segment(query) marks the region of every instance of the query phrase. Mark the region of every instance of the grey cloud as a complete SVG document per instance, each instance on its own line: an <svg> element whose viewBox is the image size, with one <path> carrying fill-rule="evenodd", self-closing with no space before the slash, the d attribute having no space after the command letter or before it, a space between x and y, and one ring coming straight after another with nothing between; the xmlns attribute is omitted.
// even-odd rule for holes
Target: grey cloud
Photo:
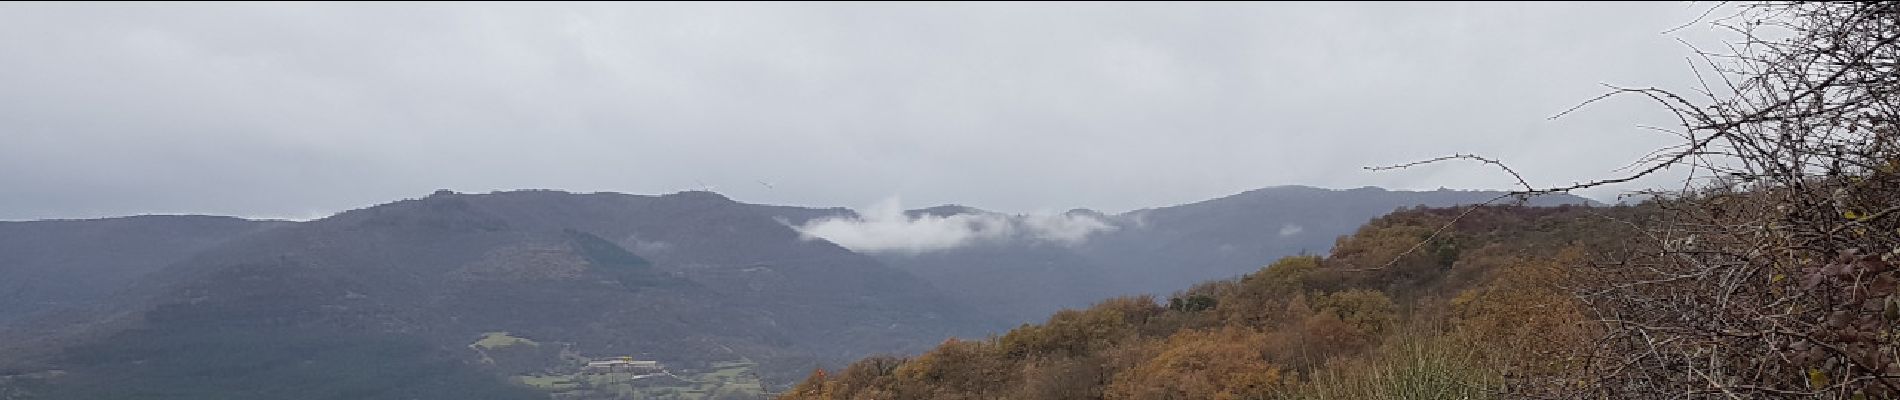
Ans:
<svg viewBox="0 0 1900 400"><path fill-rule="evenodd" d="M1610 102L1556 122L1544 118L1603 91L1599 83L1688 87L1687 50L1662 31L1693 19L1703 9L1674 3L1411 3L659 4L83 4L11 3L0 5L0 185L0 220L146 213L206 213L305 218L447 188L467 192L524 188L663 193L709 185L747 202L831 206L898 194L921 204L959 203L1012 212L1083 207L1113 211L1183 203L1270 185L1503 188L1513 181L1480 165L1449 165L1375 174L1358 168L1461 152L1504 158L1539 184L1561 184L1601 176L1669 139L1635 127L1669 121L1654 107L1634 100ZM1698 42L1710 34L1691 28L1676 34Z"/></svg>
<svg viewBox="0 0 1900 400"><path fill-rule="evenodd" d="M1078 214L1033 214L1015 217L1015 222L1030 232L1029 236L1034 239L1070 245L1078 245L1084 242L1092 235L1117 229L1119 228L1102 219L1094 216Z"/></svg>
<svg viewBox="0 0 1900 400"><path fill-rule="evenodd" d="M1278 232L1278 236L1285 237L1296 235L1301 233L1304 231L1304 227L1294 224L1289 223L1282 226Z"/></svg>
<svg viewBox="0 0 1900 400"><path fill-rule="evenodd" d="M1065 245L1083 244L1091 235L1118 229L1107 221L1095 216L1079 214L1048 214L1010 215L991 213L966 213L950 215L907 215L897 198L891 198L859 211L857 216L814 220L795 228L809 238L826 240L855 251L875 253L902 253L915 254L952 249L970 245L1015 241L1026 243L1051 243Z"/></svg>

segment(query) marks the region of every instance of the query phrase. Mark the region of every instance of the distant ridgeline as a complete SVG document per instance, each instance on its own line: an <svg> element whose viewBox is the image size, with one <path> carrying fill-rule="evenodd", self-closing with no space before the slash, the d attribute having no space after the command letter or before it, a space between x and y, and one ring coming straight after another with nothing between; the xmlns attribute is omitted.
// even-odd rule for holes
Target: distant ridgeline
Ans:
<svg viewBox="0 0 1900 400"><path fill-rule="evenodd" d="M359 209L308 222L258 221L224 217L156 216L0 224L0 399L258 399L756 398L788 387L816 367L834 367L872 354L914 354L953 337L977 337L1060 308L1133 293L1169 293L1202 279L1230 277L1288 255L1326 253L1337 237L1381 214L1405 207L1483 202L1495 192L1407 192L1276 187L1198 203L1109 215L1078 210L1066 215L1086 229L1048 231L1063 240L988 241L923 252L854 251L810 234L809 224L858 218L854 211L743 204L706 191L659 196L523 191L475 195L446 192ZM1231 293L1202 288L1156 313L1203 313L1232 307ZM973 208L939 207L906 215L993 215ZM1461 242L1431 248L1437 261L1476 247ZM1309 308L1371 299L1351 296L1308 300ZM1333 251L1370 251L1346 241ZM1582 204L1580 198L1541 200Z"/></svg>

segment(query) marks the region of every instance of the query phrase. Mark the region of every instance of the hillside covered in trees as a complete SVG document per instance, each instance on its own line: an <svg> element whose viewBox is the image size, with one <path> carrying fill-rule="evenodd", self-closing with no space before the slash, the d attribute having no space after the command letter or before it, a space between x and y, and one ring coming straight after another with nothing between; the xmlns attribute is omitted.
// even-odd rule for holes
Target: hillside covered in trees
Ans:
<svg viewBox="0 0 1900 400"><path fill-rule="evenodd" d="M1149 296L1109 299L1087 309L1060 311L1041 324L1026 325L998 336L973 340L952 340L921 356L868 358L839 371L821 371L783 396L787 399L990 398L1057 399L1440 398L1453 393L1477 397L1506 383L1506 377L1562 370L1582 361L1554 355L1587 346L1590 333L1581 306L1563 287L1577 270L1564 266L1605 261L1591 256L1629 251L1616 240L1636 233L1628 222L1650 219L1657 207L1484 207L1463 215L1464 209L1418 209L1387 215L1340 240L1330 257L1292 256L1238 279L1208 282L1164 299ZM1451 228L1432 237L1447 222Z"/></svg>

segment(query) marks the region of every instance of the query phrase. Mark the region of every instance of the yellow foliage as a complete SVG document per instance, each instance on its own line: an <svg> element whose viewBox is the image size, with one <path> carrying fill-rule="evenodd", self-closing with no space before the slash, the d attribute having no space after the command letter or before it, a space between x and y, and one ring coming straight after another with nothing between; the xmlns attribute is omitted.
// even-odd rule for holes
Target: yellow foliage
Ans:
<svg viewBox="0 0 1900 400"><path fill-rule="evenodd" d="M1255 330L1231 327L1215 331L1188 330L1169 336L1155 356L1116 376L1105 394L1106 399L1124 400L1153 399L1265 399L1281 381L1281 371L1266 361L1263 351L1267 337Z"/></svg>
<svg viewBox="0 0 1900 400"><path fill-rule="evenodd" d="M1488 349L1506 349L1491 355L1494 361L1520 372L1547 373L1565 368L1559 355L1584 345L1588 334L1580 321L1587 321L1581 304L1561 286L1566 279L1567 267L1581 262L1582 253L1574 249L1566 249L1551 260L1518 260L1499 268L1492 284L1465 291L1451 301L1455 325L1466 337Z"/></svg>
<svg viewBox="0 0 1900 400"><path fill-rule="evenodd" d="M1378 336L1398 320L1397 305L1382 292L1376 290L1352 289L1315 297L1314 306L1323 312L1333 313L1341 320L1362 332Z"/></svg>

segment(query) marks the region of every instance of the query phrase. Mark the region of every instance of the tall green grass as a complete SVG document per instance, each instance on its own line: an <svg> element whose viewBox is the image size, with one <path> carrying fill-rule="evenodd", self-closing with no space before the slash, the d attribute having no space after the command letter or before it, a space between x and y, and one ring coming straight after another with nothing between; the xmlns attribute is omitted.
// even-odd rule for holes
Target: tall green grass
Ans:
<svg viewBox="0 0 1900 400"><path fill-rule="evenodd" d="M1337 360L1318 370L1285 392L1281 400L1364 400L1368 399L1417 400L1466 400L1493 399L1502 382L1496 371L1486 367L1477 348L1466 342L1438 334L1410 334L1402 333L1391 338L1375 353L1360 358Z"/></svg>

